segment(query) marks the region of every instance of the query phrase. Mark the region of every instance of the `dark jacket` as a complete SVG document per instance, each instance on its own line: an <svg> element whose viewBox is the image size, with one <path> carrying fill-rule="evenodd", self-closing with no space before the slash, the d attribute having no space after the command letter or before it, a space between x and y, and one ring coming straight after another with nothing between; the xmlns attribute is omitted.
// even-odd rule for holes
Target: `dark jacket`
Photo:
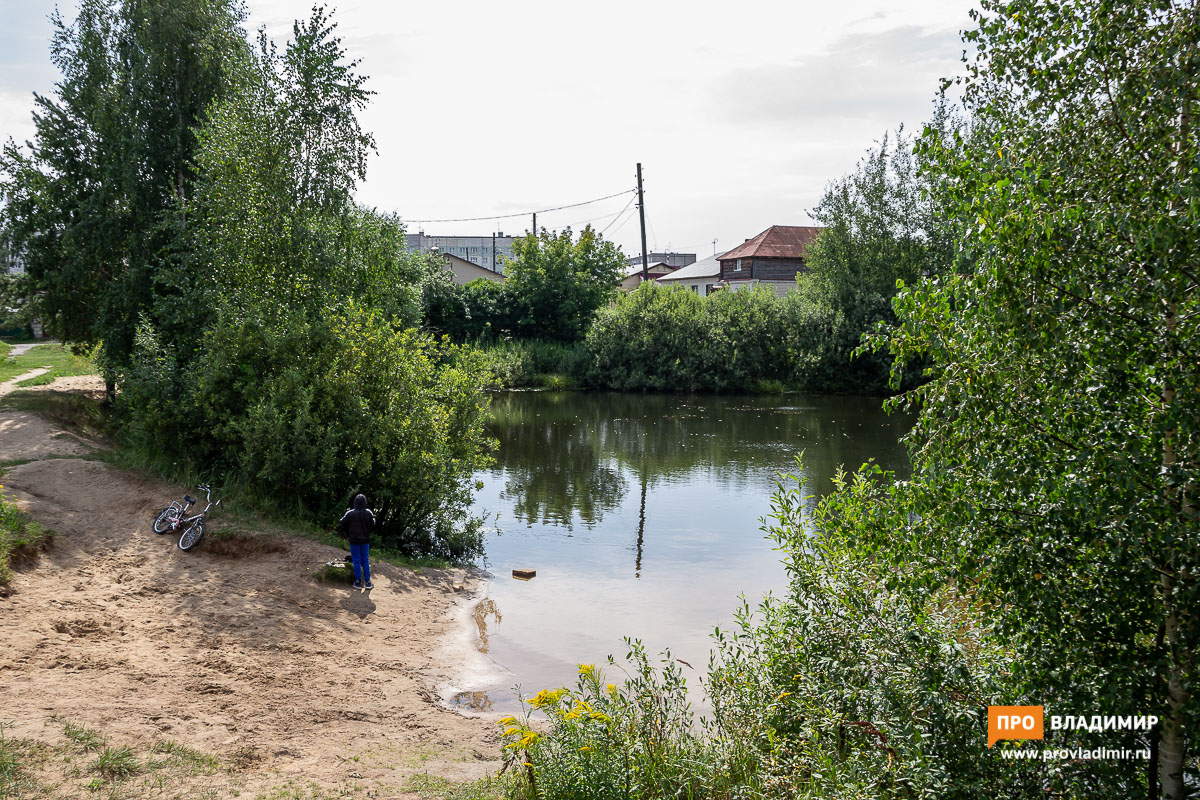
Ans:
<svg viewBox="0 0 1200 800"><path fill-rule="evenodd" d="M342 531L347 535L351 544L369 543L370 533L374 525L374 515L366 506L366 497L362 494L358 494L354 499L354 506L346 511L339 523Z"/></svg>

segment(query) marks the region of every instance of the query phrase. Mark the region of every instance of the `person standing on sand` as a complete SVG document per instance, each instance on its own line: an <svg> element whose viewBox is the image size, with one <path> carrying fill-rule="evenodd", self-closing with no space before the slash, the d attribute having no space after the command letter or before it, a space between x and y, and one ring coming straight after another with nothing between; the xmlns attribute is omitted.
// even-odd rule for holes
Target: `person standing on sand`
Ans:
<svg viewBox="0 0 1200 800"><path fill-rule="evenodd" d="M355 496L352 507L346 511L339 523L343 532L348 536L355 579L354 588L364 588L369 590L374 588L370 578L369 555L369 545L370 533L374 525L374 514L368 509L365 496L360 493Z"/></svg>

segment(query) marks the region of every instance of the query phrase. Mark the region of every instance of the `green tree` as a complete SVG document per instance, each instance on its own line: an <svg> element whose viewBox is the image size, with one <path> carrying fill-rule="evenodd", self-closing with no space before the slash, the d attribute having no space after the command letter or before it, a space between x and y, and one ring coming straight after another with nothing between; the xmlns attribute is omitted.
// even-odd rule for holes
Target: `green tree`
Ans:
<svg viewBox="0 0 1200 800"><path fill-rule="evenodd" d="M234 0L83 0L76 20L68 26L56 12L51 57L63 75L54 97L35 96L35 139L23 150L10 140L0 157L0 194L5 195L4 223L10 236L25 255L38 315L55 335L78 346L103 345L102 358L110 378L128 362L139 317L152 311L156 295L179 290L161 282L159 273L186 218L178 212L190 196L192 167L197 144L194 132L210 102L224 93L246 50L242 6Z"/></svg>
<svg viewBox="0 0 1200 800"><path fill-rule="evenodd" d="M1200 243L1200 137L1193 122L1200 102L1200 6L1193 2L1042 3L987 1L968 40L979 55L968 64L963 101L988 134L975 143L929 131L922 146L944 176L954 215L966 224L961 253L974 271L923 283L897 300L902 327L890 342L896 355L933 358L929 382L910 398L924 406L915 432L916 474L904 493L912 518L905 524L858 540L906 573L911 587L954 586L988 604L998 637L1015 655L1007 698L1047 705L1047 713L1158 715L1163 722L1148 737L1158 772L1148 785L1145 765L1123 761L1064 764L1050 780L1051 790L1070 796L1118 795L1184 798L1195 781L1200 710L1193 682L1200 625L1200 527L1195 498L1200 469L1200 286L1194 257ZM1058 735L1076 743L1104 741L1085 732Z"/></svg>
<svg viewBox="0 0 1200 800"><path fill-rule="evenodd" d="M507 264L505 289L518 316L515 325L517 334L523 337L576 342L584 336L596 311L615 296L625 260L618 246L605 241L589 224L575 240L569 228L555 235L545 229L513 242L514 259Z"/></svg>
<svg viewBox="0 0 1200 800"><path fill-rule="evenodd" d="M374 142L356 118L369 99L365 79L347 59L331 18L320 8L294 26L292 39L281 52L262 35L241 82L211 107L198 137L194 197L185 207L189 219L185 255L174 274L191 289L187 297L160 299L158 321L144 318L122 389L128 436L143 447L183 456L248 485L281 510L297 510L330 523L358 491L366 492L377 511L382 541L408 551L462 558L477 554L482 538L465 514L474 488L473 473L488 462L483 368L478 358L416 331L423 285L441 270L430 258L405 254L399 221L353 203L352 192Z"/></svg>
<svg viewBox="0 0 1200 800"><path fill-rule="evenodd" d="M887 386L889 362L882 356L867 352L854 355L863 335L880 323L895 324L891 301L897 291L897 281L909 282L948 271L954 262L958 226L945 207L945 194L936 186L939 179L914 149L913 140L901 129L867 152L854 172L830 183L812 215L824 228L808 252L807 263L810 271L799 276L800 294L820 309L827 309L828 333L821 349L824 363L810 370L809 384L816 382L820 373L827 388L878 391ZM942 102L929 125L942 132L962 130L964 126Z"/></svg>

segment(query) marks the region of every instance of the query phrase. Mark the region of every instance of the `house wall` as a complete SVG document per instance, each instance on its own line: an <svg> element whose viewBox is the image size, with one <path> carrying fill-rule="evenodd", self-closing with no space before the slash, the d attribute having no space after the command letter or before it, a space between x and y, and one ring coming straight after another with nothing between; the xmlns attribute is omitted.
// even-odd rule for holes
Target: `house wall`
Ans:
<svg viewBox="0 0 1200 800"><path fill-rule="evenodd" d="M755 258L753 268L753 278L764 281L793 281L799 272L808 271L803 259L795 258Z"/></svg>
<svg viewBox="0 0 1200 800"><path fill-rule="evenodd" d="M793 281L798 273L808 271L802 258L754 258L742 258L742 271L735 270L736 259L721 262L721 279L731 281L747 280L782 281Z"/></svg>
<svg viewBox="0 0 1200 800"><path fill-rule="evenodd" d="M695 292L700 296L706 296L710 293L708 288L714 285L719 280L719 276L702 276L702 277L675 279L667 281L659 281L662 285L670 287L682 287Z"/></svg>

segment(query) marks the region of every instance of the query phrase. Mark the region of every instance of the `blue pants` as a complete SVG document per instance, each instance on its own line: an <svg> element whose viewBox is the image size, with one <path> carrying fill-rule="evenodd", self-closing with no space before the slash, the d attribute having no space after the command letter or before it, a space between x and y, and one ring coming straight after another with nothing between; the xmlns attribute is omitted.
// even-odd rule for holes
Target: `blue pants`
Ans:
<svg viewBox="0 0 1200 800"><path fill-rule="evenodd" d="M369 543L350 543L350 550L352 558L355 581L370 582L369 551Z"/></svg>

